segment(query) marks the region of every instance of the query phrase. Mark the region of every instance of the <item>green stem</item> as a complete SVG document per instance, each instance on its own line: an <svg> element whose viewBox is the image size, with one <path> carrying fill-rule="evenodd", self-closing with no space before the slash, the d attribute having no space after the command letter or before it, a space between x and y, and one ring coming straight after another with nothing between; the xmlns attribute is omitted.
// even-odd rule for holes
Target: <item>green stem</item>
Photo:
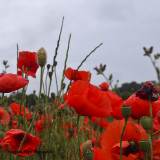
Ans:
<svg viewBox="0 0 160 160"><path fill-rule="evenodd" d="M101 126L102 119L101 117L100 124L99 123L98 128L96 134L96 144L98 148L98 136ZM98 119L97 117L97 121L98 123ZM100 140L101 140L101 139L100 138Z"/></svg>
<svg viewBox="0 0 160 160"><path fill-rule="evenodd" d="M4 93L2 93L2 97L1 98L0 103L3 103Z"/></svg>
<svg viewBox="0 0 160 160"><path fill-rule="evenodd" d="M107 78L103 72L101 72L101 73L106 80L109 84L112 90L114 89L112 85L112 82Z"/></svg>
<svg viewBox="0 0 160 160"><path fill-rule="evenodd" d="M149 56L155 70L157 74L158 84L160 84L160 74L157 70L156 68L158 68L156 65L156 61L153 60L151 56Z"/></svg>
<svg viewBox="0 0 160 160"><path fill-rule="evenodd" d="M153 133L153 121L152 108L151 100L151 96L149 96L149 104L150 112L151 124L151 136Z"/></svg>
<svg viewBox="0 0 160 160"><path fill-rule="evenodd" d="M49 85L48 92L48 97L49 99L50 90L52 81L52 77L50 77Z"/></svg>
<svg viewBox="0 0 160 160"><path fill-rule="evenodd" d="M55 80L56 84L57 96L58 94L58 84L56 71L56 66L55 68Z"/></svg>
<svg viewBox="0 0 160 160"><path fill-rule="evenodd" d="M122 141L125 129L126 129L127 123L127 118L125 118L125 122L124 127L122 131L122 133L120 139L120 160L122 160Z"/></svg>
<svg viewBox="0 0 160 160"><path fill-rule="evenodd" d="M151 135L153 136L160 132L160 130L157 131Z"/></svg>
<svg viewBox="0 0 160 160"><path fill-rule="evenodd" d="M151 160L153 160L153 153L152 144L151 135L149 131L147 133L150 145L150 156Z"/></svg>
<svg viewBox="0 0 160 160"><path fill-rule="evenodd" d="M77 159L81 159L80 148L80 141L79 137L80 127L80 115L78 113L77 122L77 141L78 145L77 143L78 151L78 156L79 158Z"/></svg>
<svg viewBox="0 0 160 160"><path fill-rule="evenodd" d="M62 87L65 77L65 75L64 75L67 65L68 56L70 44L71 36L71 35L70 33L69 37L67 50L66 54L66 58L65 59L63 73L62 74L61 85L59 93L59 99L61 97L61 93L64 88Z"/></svg>
<svg viewBox="0 0 160 160"><path fill-rule="evenodd" d="M148 153L146 152L147 153L143 153L143 160L148 160Z"/></svg>
<svg viewBox="0 0 160 160"><path fill-rule="evenodd" d="M43 81L43 67L41 67L40 81L40 85L39 96L35 111L35 113L33 117L32 121L25 134L21 142L20 147L19 147L17 152L16 159L17 159L18 154L25 140L28 133L33 125L34 122L37 116L37 113L39 109L40 100L41 96L42 85Z"/></svg>

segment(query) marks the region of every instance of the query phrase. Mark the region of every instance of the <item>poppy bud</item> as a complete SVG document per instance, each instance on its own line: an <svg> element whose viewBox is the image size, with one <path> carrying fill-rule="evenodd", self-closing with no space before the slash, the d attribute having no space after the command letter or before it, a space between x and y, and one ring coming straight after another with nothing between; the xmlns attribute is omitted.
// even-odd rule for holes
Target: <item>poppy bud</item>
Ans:
<svg viewBox="0 0 160 160"><path fill-rule="evenodd" d="M49 70L51 66L50 64L47 64L47 69Z"/></svg>
<svg viewBox="0 0 160 160"><path fill-rule="evenodd" d="M131 107L129 106L123 106L122 105L121 110L123 117L125 117L127 120L128 118L131 114Z"/></svg>
<svg viewBox="0 0 160 160"><path fill-rule="evenodd" d="M46 63L47 55L47 54L44 48L40 48L37 52L37 60L40 67L44 67Z"/></svg>
<svg viewBox="0 0 160 160"><path fill-rule="evenodd" d="M85 154L84 156L86 160L93 160L94 154L94 153L95 152L91 151L86 153Z"/></svg>
<svg viewBox="0 0 160 160"><path fill-rule="evenodd" d="M34 96L36 93L36 91L34 89L33 92Z"/></svg>
<svg viewBox="0 0 160 160"><path fill-rule="evenodd" d="M49 77L51 80L52 76L52 72L49 72Z"/></svg>
<svg viewBox="0 0 160 160"><path fill-rule="evenodd" d="M63 82L61 86L62 90L65 88L66 84L64 83Z"/></svg>
<svg viewBox="0 0 160 160"><path fill-rule="evenodd" d="M54 61L53 67L54 66L58 65L57 64L57 61Z"/></svg>
<svg viewBox="0 0 160 160"><path fill-rule="evenodd" d="M139 142L139 146L140 150L144 153L147 153L149 151L150 147L149 141L145 140L140 140Z"/></svg>
<svg viewBox="0 0 160 160"><path fill-rule="evenodd" d="M140 120L140 122L143 128L147 131L149 131L152 127L152 125L151 118L147 116L143 116Z"/></svg>
<svg viewBox="0 0 160 160"><path fill-rule="evenodd" d="M91 151L92 145L92 141L91 140L87 140L84 144L83 148L82 149L83 156L86 158L87 154L89 154ZM89 159L88 158L88 160L89 160Z"/></svg>
<svg viewBox="0 0 160 160"><path fill-rule="evenodd" d="M62 116L60 109L57 114L59 118L60 116L61 118L61 114Z"/></svg>
<svg viewBox="0 0 160 160"><path fill-rule="evenodd" d="M51 95L52 99L55 100L56 96L54 95L56 94L52 92Z"/></svg>

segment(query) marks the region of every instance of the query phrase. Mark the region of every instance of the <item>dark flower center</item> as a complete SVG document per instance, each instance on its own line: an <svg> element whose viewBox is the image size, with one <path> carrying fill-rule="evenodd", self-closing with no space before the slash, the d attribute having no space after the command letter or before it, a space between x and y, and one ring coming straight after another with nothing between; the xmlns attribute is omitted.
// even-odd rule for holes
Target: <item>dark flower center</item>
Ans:
<svg viewBox="0 0 160 160"><path fill-rule="evenodd" d="M126 157L127 156L130 154L135 154L139 152L139 146L137 142L130 141L129 144L130 144L125 150L123 153Z"/></svg>
<svg viewBox="0 0 160 160"><path fill-rule="evenodd" d="M24 136L24 134L19 134L15 137L16 139L16 140L21 142Z"/></svg>

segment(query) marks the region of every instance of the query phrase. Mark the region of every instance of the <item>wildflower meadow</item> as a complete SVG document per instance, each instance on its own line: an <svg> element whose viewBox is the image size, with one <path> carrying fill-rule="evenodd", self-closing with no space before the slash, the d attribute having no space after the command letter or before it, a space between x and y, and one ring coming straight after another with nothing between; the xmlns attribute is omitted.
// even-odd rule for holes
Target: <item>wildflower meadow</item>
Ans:
<svg viewBox="0 0 160 160"><path fill-rule="evenodd" d="M93 69L97 76L103 76L104 81L100 82L99 86L89 83L92 78L92 72L81 70L81 66L88 61L87 60L102 44L97 45L91 52L87 54L77 67L73 69L67 63L69 50L70 46L71 34L69 35L68 42L62 75L62 79L58 83L56 72L58 63L57 58L63 27L63 19L56 47L54 57L48 57L44 47L34 52L26 51L20 51L17 44L17 73L6 73L9 66L7 61L3 61L4 69L3 73L0 73L0 91L1 95L0 102L0 160L160 160L160 99L159 95L160 75L160 70L157 64L160 54L154 54L153 47L147 48L143 47L144 55L150 59L157 75L157 80L153 82L147 80L136 92L124 100L119 94L117 85L113 85L113 75L105 76L106 64L101 64ZM31 85L28 79L29 75L32 78L36 78L39 85L38 96L34 93L32 98L35 100L35 105L26 107L27 102L26 97L27 86ZM10 104L8 98L5 94L14 92L17 95ZM47 64L47 58L53 58L53 64ZM37 70L40 70L40 78L36 74ZM53 82L56 89L52 90L51 86Z"/></svg>

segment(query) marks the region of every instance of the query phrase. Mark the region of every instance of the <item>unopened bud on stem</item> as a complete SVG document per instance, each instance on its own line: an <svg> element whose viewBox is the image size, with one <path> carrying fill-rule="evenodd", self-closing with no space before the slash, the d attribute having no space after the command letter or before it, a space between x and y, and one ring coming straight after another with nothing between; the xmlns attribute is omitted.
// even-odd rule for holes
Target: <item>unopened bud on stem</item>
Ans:
<svg viewBox="0 0 160 160"><path fill-rule="evenodd" d="M44 67L46 63L47 59L47 54L44 48L43 47L41 48L37 51L37 60L40 67Z"/></svg>

